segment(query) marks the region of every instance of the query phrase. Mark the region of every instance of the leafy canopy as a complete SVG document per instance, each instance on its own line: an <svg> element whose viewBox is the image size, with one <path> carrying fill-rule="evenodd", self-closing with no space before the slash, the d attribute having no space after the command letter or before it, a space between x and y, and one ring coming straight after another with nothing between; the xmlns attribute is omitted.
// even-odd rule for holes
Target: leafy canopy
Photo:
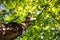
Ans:
<svg viewBox="0 0 60 40"><path fill-rule="evenodd" d="M53 40L55 36L56 32L60 30L60 1L58 0L0 0L0 2L4 5L4 9L7 11L2 12L4 11L0 11L0 22L3 23L1 22L5 23L8 22L15 21L19 23L23 22L24 21L26 16L27 16L28 12L31 12L32 18L36 18L36 20L34 21L32 21L32 23L26 31L27 32L23 32L22 37L17 37L17 40Z"/></svg>

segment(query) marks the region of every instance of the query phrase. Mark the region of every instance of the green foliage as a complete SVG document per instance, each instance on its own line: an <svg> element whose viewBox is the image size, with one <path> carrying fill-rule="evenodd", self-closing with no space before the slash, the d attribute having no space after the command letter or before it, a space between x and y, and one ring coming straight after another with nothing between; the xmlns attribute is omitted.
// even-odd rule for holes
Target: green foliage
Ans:
<svg viewBox="0 0 60 40"><path fill-rule="evenodd" d="M24 21L26 16L27 16L28 12L31 12L32 18L36 18L36 20L34 21L32 21L32 23L29 27L25 32L23 32L22 36L17 38L16 40L53 40L55 36L56 32L60 30L60 1L58 0L1 0L0 2L5 6L3 7L7 10L9 10L11 11L5 12L0 12L0 22L2 23L3 22L4 23L12 21L16 21L16 22L20 23ZM11 8L12 10L10 10ZM5 14L6 16L4 16ZM6 15L6 14L7 14L8 15Z"/></svg>

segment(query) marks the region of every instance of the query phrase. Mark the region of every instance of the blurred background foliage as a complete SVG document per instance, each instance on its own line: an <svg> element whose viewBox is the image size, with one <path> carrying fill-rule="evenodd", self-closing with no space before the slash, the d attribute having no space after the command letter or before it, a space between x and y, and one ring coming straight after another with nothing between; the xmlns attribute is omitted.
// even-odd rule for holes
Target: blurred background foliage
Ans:
<svg viewBox="0 0 60 40"><path fill-rule="evenodd" d="M32 16L32 18L36 18L36 20L32 21L32 23L28 28L26 31L24 31L22 35L17 37L15 40L60 40L59 38L60 36L59 37L60 34L58 34L58 38L56 35L57 31L60 31L60 1L58 0L0 0L0 23L7 23L13 21L18 22L16 23L20 23L24 21L25 21L25 17L27 16L28 12L30 12Z"/></svg>

